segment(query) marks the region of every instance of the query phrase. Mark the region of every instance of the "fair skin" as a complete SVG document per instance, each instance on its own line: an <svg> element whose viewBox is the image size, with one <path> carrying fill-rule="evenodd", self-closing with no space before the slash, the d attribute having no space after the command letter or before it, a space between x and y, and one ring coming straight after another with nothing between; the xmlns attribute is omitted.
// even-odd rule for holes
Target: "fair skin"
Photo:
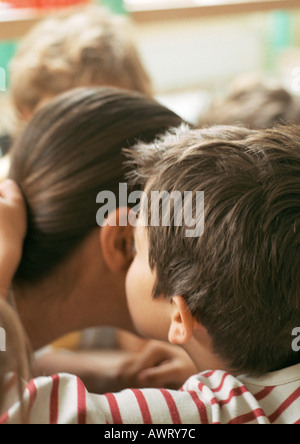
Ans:
<svg viewBox="0 0 300 444"><path fill-rule="evenodd" d="M15 286L14 295L19 315L31 342L33 349L37 350L70 332L101 325L109 325L135 333L126 300L125 285L127 271L133 258L132 253L133 230L131 226L123 227L113 227L108 220L105 226L94 230L66 262L42 282L25 286ZM59 372L66 372L79 375L89 390L95 393L106 391L116 391L126 387L165 386L178 388L190 376L195 373L195 366L182 350L158 343L143 342L135 340L136 344L126 353L112 353L104 355L102 351L98 355L81 352L72 354L61 352L44 356L39 362L36 374L49 375ZM127 217L128 209L119 209L118 212L123 211ZM114 220L115 214L109 215ZM108 358L111 365L106 364Z"/></svg>
<svg viewBox="0 0 300 444"><path fill-rule="evenodd" d="M37 350L63 336L73 331L101 325L111 325L131 331L134 331L126 303L125 292L125 284L126 272L130 259L130 254L126 250L126 244L129 240L127 234L118 227L104 227L103 231L96 229L85 239L76 252L60 267L44 280L36 284L16 286L14 290L15 299L22 322L29 336L33 349Z"/></svg>
<svg viewBox="0 0 300 444"><path fill-rule="evenodd" d="M209 368L224 368L223 363L212 353L210 339L204 328L194 320L181 296L174 296L171 301L166 299L153 300L152 295L155 277L149 266L148 255L148 240L145 228L140 226L135 231L134 237L136 253L126 278L126 286L128 305L136 330L145 337L153 337L159 340L167 340L182 347L187 351L194 363L189 360L183 361L178 347L175 361L174 356L166 344L152 342L140 360L134 358L123 362L119 369L120 374L126 382L138 380L141 385L160 386L159 381L163 387L163 380L169 383L173 371L174 383L179 371L184 380L187 371L193 373L196 364L198 371ZM0 275L3 294L6 295L12 278L20 260L26 231L26 211L22 196L16 184L10 181L0 185L0 234L1 242ZM61 310L56 312L56 322L54 314L55 310L35 293L33 298L28 297L25 305L20 298L20 293L16 292L16 300L29 335L36 344L43 343L46 337L54 339L60 334L55 331L55 327L62 332L69 327L58 327L63 319L71 325L76 323L63 307L73 308L78 323L83 323L79 314L80 310L69 296L59 303L50 290L47 295L52 296L55 307ZM132 251L132 234L129 227L122 228L122 234L110 231L112 227L107 224L108 233L102 229L100 239L103 244L106 265L111 263L113 278L116 272L127 268L128 256L126 252ZM111 305L107 303L108 313L103 310L103 300L100 305L104 313L120 324L127 322L127 310L121 314L110 298ZM93 233L79 253L97 253L92 246L96 240ZM81 293L81 298L77 295L77 301L82 309L87 304ZM90 311L85 307L83 318L87 316ZM111 307L117 310L118 314L113 317ZM104 317L97 313L97 322ZM98 274L92 270L88 277ZM73 271L81 268L74 265ZM37 338L39 332L44 339ZM104 262L99 259L98 266ZM117 257L121 261L116 265ZM93 367L91 359L88 364ZM133 327L130 320L128 326ZM49 332L43 334L42 329Z"/></svg>
<svg viewBox="0 0 300 444"><path fill-rule="evenodd" d="M209 369L221 369L226 370L226 365L219 357L214 354L211 339L205 328L195 320L184 299L181 295L175 295L171 298L165 298L162 296L153 300L153 291L156 279L155 272L150 269L149 262L149 242L146 228L140 223L136 229L134 235L136 254L128 272L126 282L126 290L129 309L136 329L144 337L165 341L178 345L186 351L193 361L198 371L199 372Z"/></svg>
<svg viewBox="0 0 300 444"><path fill-rule="evenodd" d="M6 296L8 292L13 276L22 256L22 246L25 236L27 227L26 218L26 210L21 193L16 184L12 181L8 180L0 184L0 221L1 225L0 234L0 271L1 295Z"/></svg>

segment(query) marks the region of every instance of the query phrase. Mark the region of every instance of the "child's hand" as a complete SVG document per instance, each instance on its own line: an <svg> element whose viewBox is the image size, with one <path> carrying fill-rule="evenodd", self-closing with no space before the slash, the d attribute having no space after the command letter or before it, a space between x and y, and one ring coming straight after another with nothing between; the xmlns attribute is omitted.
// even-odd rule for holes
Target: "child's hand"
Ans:
<svg viewBox="0 0 300 444"><path fill-rule="evenodd" d="M157 341L149 341L140 354L136 354L132 360L124 365L121 372L120 378L124 380L122 386L142 388L166 388L178 390L184 384L188 378L197 373L197 368L185 351L180 347Z"/></svg>
<svg viewBox="0 0 300 444"><path fill-rule="evenodd" d="M10 180L8 180L0 184L0 287L2 291L7 291L21 259L22 253L22 249L27 227L26 207L21 192L16 183Z"/></svg>

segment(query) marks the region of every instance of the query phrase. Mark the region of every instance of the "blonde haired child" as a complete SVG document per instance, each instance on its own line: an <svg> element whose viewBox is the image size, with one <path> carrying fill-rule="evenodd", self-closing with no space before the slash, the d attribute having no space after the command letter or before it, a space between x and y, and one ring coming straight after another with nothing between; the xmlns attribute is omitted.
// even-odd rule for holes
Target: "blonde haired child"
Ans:
<svg viewBox="0 0 300 444"><path fill-rule="evenodd" d="M14 128L9 134L10 138L14 138L14 134L23 127L24 122L28 121L36 110L61 93L74 88L84 86L112 86L128 90L140 92L148 96L152 96L152 83L148 74L143 65L135 44L132 27L126 18L110 13L108 9L99 6L93 5L71 14L66 17L46 19L31 30L20 43L19 48L10 65L9 107L5 106L12 115L10 119L13 123ZM5 156L0 162L0 180L5 180L9 169L9 156Z"/></svg>
<svg viewBox="0 0 300 444"><path fill-rule="evenodd" d="M83 86L112 86L124 89L137 91L149 96L153 93L150 79L142 63L134 42L132 31L127 20L120 16L114 15L104 8L95 6L91 6L79 12L63 18L52 18L44 21L35 27L23 40L11 64L10 73L10 87L13 103L20 116L25 120L29 119L35 110L54 97L70 89Z"/></svg>

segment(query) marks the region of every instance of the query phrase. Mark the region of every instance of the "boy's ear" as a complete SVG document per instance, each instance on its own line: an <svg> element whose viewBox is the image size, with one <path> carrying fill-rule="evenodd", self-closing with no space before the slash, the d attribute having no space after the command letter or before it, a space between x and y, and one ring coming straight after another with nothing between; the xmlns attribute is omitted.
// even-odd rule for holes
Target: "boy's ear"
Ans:
<svg viewBox="0 0 300 444"><path fill-rule="evenodd" d="M133 252L132 248L133 242L133 228L128 221L129 208L119 208L109 214L105 224L101 227L100 234L100 240L103 256L107 266L112 271L117 273L119 272L126 271L130 265L133 259Z"/></svg>
<svg viewBox="0 0 300 444"><path fill-rule="evenodd" d="M173 296L173 311L171 320L171 324L169 330L169 342L173 344L184 345L190 340L193 335L194 330L195 326L195 320L191 312L188 307L186 302L182 296Z"/></svg>

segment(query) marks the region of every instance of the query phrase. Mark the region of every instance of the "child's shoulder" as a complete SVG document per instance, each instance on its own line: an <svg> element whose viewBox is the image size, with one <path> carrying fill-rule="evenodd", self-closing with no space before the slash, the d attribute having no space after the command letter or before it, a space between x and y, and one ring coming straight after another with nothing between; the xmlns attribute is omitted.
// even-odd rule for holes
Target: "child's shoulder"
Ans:
<svg viewBox="0 0 300 444"><path fill-rule="evenodd" d="M104 417L101 410L95 411L93 407L93 400L92 395L89 395L81 380L75 376L67 374L57 374L50 377L41 377L33 379L28 383L23 383L23 391L22 402L20 401L18 377L14 374L11 374L6 378L4 391L5 393L5 400L0 417L0 424L21 424L24 422L30 424L85 424L89 422L96 423L104 423Z"/></svg>
<svg viewBox="0 0 300 444"><path fill-rule="evenodd" d="M182 389L194 395L195 400L199 397L204 403L206 411L210 413L207 419L209 423L272 423L289 424L300 423L300 364L295 366L274 372L258 378L242 377L236 377L227 372L217 370L204 372L190 378ZM210 404L211 408L207 409Z"/></svg>
<svg viewBox="0 0 300 444"><path fill-rule="evenodd" d="M118 394L110 394L106 395L109 408L105 413L107 422L111 424L118 423L128 424L133 422L144 424L150 423L157 424L263 424L277 423L288 424L300 422L300 365L285 370L267 375L263 378L254 379L236 377L227 372L218 370L208 371L192 376L179 391L165 390L167 389L126 390Z"/></svg>
<svg viewBox="0 0 300 444"><path fill-rule="evenodd" d="M192 376L179 391L163 389L129 389L113 394L95 395L89 394L80 379L73 375L62 374L34 379L24 386L23 407L29 423L34 424L154 424L268 424L272 423L287 424L300 423L300 364L295 366L257 378L236 377L227 372L218 370L208 371ZM0 424L20 424L22 410L18 395L17 377L10 375L6 382L6 399L4 409L0 420Z"/></svg>

